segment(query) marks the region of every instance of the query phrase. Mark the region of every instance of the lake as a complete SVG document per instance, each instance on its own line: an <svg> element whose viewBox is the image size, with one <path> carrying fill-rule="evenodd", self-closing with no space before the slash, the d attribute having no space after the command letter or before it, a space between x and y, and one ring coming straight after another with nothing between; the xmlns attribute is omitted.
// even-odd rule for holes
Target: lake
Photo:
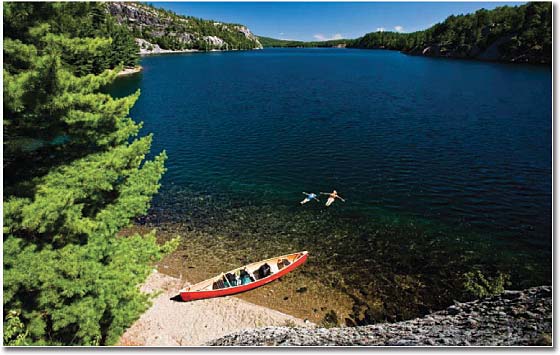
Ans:
<svg viewBox="0 0 560 355"><path fill-rule="evenodd" d="M408 56L395 51L339 49L267 49L258 51L197 53L143 57L141 74L118 79L109 91L118 97L140 89L142 93L130 116L144 122L143 133L154 133L152 152L167 151L167 170L148 223L175 223L222 237L229 250L254 247L259 256L299 246L310 251L310 270L319 273L318 261L332 260L345 267L332 267L332 271L342 273L349 283L384 295L385 314L375 313L382 318L391 313L388 301L403 283L386 275L411 277L406 287L420 283L431 287L402 300L403 304L417 298L430 305L442 304L455 295L450 290L442 300L432 294L449 287L455 278L474 267L492 274L501 271L509 273L516 287L550 282L552 230L552 76L550 67L493 63ZM323 205L326 199L301 206L302 192L329 192L336 189L346 202L338 201L328 208ZM372 308L371 296L360 294ZM401 318L423 311L415 308Z"/></svg>

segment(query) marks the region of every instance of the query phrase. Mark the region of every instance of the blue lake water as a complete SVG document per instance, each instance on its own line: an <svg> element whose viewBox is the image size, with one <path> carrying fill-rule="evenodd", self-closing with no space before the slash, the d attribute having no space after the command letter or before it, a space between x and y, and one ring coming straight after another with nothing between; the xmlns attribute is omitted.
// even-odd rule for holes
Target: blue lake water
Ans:
<svg viewBox="0 0 560 355"><path fill-rule="evenodd" d="M130 116L144 123L142 134L153 133L152 153L168 152L167 171L149 214L138 221L184 236L180 253L173 259L177 275L186 273L194 250L204 250L209 260L221 260L231 266L306 249L311 256L303 269L291 276L306 284L312 279L353 299L353 306L317 305L321 310L333 307L357 324L412 318L447 306L455 299L465 299L465 274L479 269L490 278L502 272L510 276L513 289L551 283L552 153L552 77L550 67L415 57L392 51L339 49L267 49L258 51L151 56L142 58L143 73L118 79L108 90L118 97L140 89L142 93ZM346 201L324 207L325 198L301 207L302 192L327 192L336 189ZM307 299L319 299L312 293L322 288L309 287Z"/></svg>
<svg viewBox="0 0 560 355"><path fill-rule="evenodd" d="M319 192L336 189L348 202L334 204L331 208L371 216L404 216L470 232L505 238L547 248L551 242L552 141L551 70L547 67L504 64L407 56L395 51L336 49L267 49L259 51L151 56L142 58L143 74L118 80L110 90L117 95L129 94L139 88L142 94L130 115L144 122L143 131L154 133L153 152L166 150L169 157L161 195L172 185L211 193L250 196L254 203L274 201L277 206L299 206L303 191Z"/></svg>

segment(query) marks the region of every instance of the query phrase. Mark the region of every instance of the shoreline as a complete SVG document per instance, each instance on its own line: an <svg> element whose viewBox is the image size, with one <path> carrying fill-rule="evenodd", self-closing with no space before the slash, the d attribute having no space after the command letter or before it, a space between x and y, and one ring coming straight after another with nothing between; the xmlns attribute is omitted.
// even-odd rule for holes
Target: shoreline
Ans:
<svg viewBox="0 0 560 355"><path fill-rule="evenodd" d="M128 328L115 345L120 346L201 346L208 342L233 333L269 326L298 327L315 327L312 323L303 320L267 307L260 306L233 296L187 302L182 302L171 300L177 294L178 290L188 284L184 280L167 275L154 270L140 288L142 292L159 294L152 301L152 305Z"/></svg>
<svg viewBox="0 0 560 355"><path fill-rule="evenodd" d="M194 49L175 50L171 50L161 49L158 51L151 51L141 50L139 54L141 56L155 55L162 54L169 54L186 53L190 53L201 52L200 50Z"/></svg>
<svg viewBox="0 0 560 355"><path fill-rule="evenodd" d="M423 317L401 322L378 324L368 326L326 329L322 328L311 329L276 327L272 327L240 332L209 342L209 346L393 346L538 346L549 347L553 346L552 329L552 286L545 285L522 290L504 290L501 294L469 302L457 302L446 309Z"/></svg>
<svg viewBox="0 0 560 355"><path fill-rule="evenodd" d="M134 74L139 73L143 70L143 67L139 65L138 65L133 68L127 67L129 68L124 68L124 69L117 73L117 77L125 76Z"/></svg>
<svg viewBox="0 0 560 355"><path fill-rule="evenodd" d="M552 63L546 62L532 62L512 60L491 59L461 56L441 55L429 55L396 49L376 47L377 48L353 47L341 47L331 46L333 47L311 46L307 47L303 46L269 46L262 49L339 49L362 50L377 50L398 52L404 55L418 57L440 59L461 60L477 62L504 64L522 65L541 66L546 66L550 67Z"/></svg>
<svg viewBox="0 0 560 355"><path fill-rule="evenodd" d="M351 316L353 306L355 302L349 294L339 287L334 287L317 278L314 265L317 262L313 258L300 267L275 281L252 290L232 296L248 302L321 325L347 324L346 319ZM159 261L154 266L160 273L181 280L185 283L194 284L246 263L265 259L277 255L281 255L283 251L298 249L289 246L269 253L264 253L257 251L250 253L243 247L241 251L232 252L230 248L215 247L216 244L231 244L219 233L210 235L202 231L190 231L178 225L161 224L157 227L135 225L122 234L145 233L156 227L158 242L163 243L178 235L182 236L179 248ZM335 277L328 272L322 277ZM338 321L332 319L333 314Z"/></svg>
<svg viewBox="0 0 560 355"><path fill-rule="evenodd" d="M162 346L171 344L197 346L236 332L269 326L268 314L281 314L292 317L308 326L314 324L319 327L351 327L379 323L391 323L419 318L426 314L446 309L452 301L438 305L430 304L430 298L419 297L418 285L395 274L394 281L371 288L360 288L367 293L360 294L352 291L356 285L332 270L317 270L320 260L319 251L315 246L313 256L306 264L272 283L238 295L189 303L177 303L169 301L185 283L193 284L250 261L258 260L279 254L282 250L298 248L297 244L285 243L270 245L264 251L254 246L261 244L243 229L215 226L207 230L200 224L185 220L173 223L160 221L143 225L136 224L122 232L126 234L137 232L142 234L156 227L158 242L163 242L177 235L182 236L179 248L154 265L162 278L175 281L154 303L125 333L118 344L131 346L140 345ZM404 313L403 304L405 302L421 302L425 308L418 314ZM241 307L245 310L247 305L251 305L241 320L230 314L231 309ZM292 328L301 323L292 320L280 322L281 326ZM193 328L191 322L204 322L203 329ZM242 235L251 240L249 247L241 243ZM397 294L387 293L388 287L395 287L400 290ZM380 280L393 280L391 273L386 273ZM445 294L448 290L439 289L439 294ZM193 308L184 308L184 304L191 304ZM247 322L250 324L239 326L240 322ZM183 312L188 313L186 317L181 316ZM268 320L262 323L263 316ZM206 314L210 314L211 318L207 319ZM272 240L265 234L266 240ZM372 260L381 258L372 256ZM177 334L176 328L182 329ZM402 295L402 291L409 295Z"/></svg>
<svg viewBox="0 0 560 355"><path fill-rule="evenodd" d="M219 52L231 52L246 51L261 50L264 48L253 48L251 49L214 49L206 50L192 49L174 50L162 49L151 51L149 51L142 49L139 53L140 56L146 56L164 54L171 54L192 53L196 53Z"/></svg>
<svg viewBox="0 0 560 355"><path fill-rule="evenodd" d="M156 227L158 242L164 242L177 235L183 236L179 248L157 264L160 272L192 282L199 282L222 272L247 263L301 250L308 250L311 256L304 265L273 284L239 295L242 299L311 321L317 324L332 323L349 326L370 324L375 322L411 319L447 307L452 300L465 297L463 278L456 277L472 270L472 265L476 263L485 275L492 277L495 273L486 265L500 265L501 272L512 275L514 287L525 288L550 282L541 262L520 252L516 246L507 243L509 252L506 256L495 255L492 246L477 234L456 233L452 230L442 230L440 225L428 225L415 220L394 220L391 215L380 215L375 218L330 209L327 214L317 214L313 209L303 210L266 204L253 205L242 197L232 200L220 195L212 196L181 189L163 192L155 203L157 207L131 227L131 232L145 233ZM516 266L521 255L526 258L522 268Z"/></svg>

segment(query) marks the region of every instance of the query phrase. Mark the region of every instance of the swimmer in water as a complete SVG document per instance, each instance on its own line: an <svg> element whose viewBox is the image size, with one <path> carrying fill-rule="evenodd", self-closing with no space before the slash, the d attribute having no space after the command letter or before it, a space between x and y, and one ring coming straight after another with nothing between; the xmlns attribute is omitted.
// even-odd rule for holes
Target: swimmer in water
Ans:
<svg viewBox="0 0 560 355"><path fill-rule="evenodd" d="M345 200L341 197L338 195L336 190L332 190L334 191L331 193L320 192L320 194L329 195L329 197L325 205L328 207L329 206L334 202L336 198L337 198L345 202Z"/></svg>
<svg viewBox="0 0 560 355"><path fill-rule="evenodd" d="M302 205L314 199L319 202L321 202L320 201L315 193L310 193L302 192L305 196L306 194L306 198L299 203Z"/></svg>

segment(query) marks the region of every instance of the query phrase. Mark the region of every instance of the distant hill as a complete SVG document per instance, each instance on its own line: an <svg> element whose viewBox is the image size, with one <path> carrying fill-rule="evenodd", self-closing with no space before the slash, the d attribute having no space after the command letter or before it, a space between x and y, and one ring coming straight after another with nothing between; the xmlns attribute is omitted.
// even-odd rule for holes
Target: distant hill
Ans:
<svg viewBox="0 0 560 355"><path fill-rule="evenodd" d="M335 40L323 41L315 41L309 42L290 40L286 40L276 39L268 37L258 36L259 41L265 48L268 47L346 47L346 43L350 41L346 39Z"/></svg>
<svg viewBox="0 0 560 355"><path fill-rule="evenodd" d="M283 40L259 36L259 40L264 47L342 47L368 49L385 49L398 50L408 54L440 57L459 58L509 62L550 64L552 60L552 2L532 2L519 6L502 6L492 10L480 9L473 14L450 16L444 21L424 30L411 33L383 32L372 32L356 39L344 39L330 41L310 42Z"/></svg>
<svg viewBox="0 0 560 355"><path fill-rule="evenodd" d="M473 14L450 16L444 21L425 30L412 33L378 32L369 33L355 40L348 42L347 46L355 48L376 49L381 48L399 50L409 54L444 57L531 63L551 63L552 57L552 2L532 2L527 4L515 7L504 6L491 10L480 9Z"/></svg>
<svg viewBox="0 0 560 355"><path fill-rule="evenodd" d="M253 35L247 27L239 24L231 24L180 15L142 3L109 2L107 6L111 15L121 24L126 25L136 39L142 53L156 53L185 50L228 50L259 49L263 47L342 47L368 49L387 49L398 50L408 54L417 55L526 63L552 63L552 4L548 2L533 2L518 6L502 6L492 10L481 9L472 14L450 16L444 21L424 30L411 33L383 32L372 32L356 39L346 39L309 42L277 39Z"/></svg>
<svg viewBox="0 0 560 355"><path fill-rule="evenodd" d="M186 16L179 15L171 11L156 8L148 4L135 2L111 2L106 4L110 13L120 24L127 26L136 39L142 53L155 53L167 51L175 51L195 49L200 50L236 50L259 49L263 46L245 25L238 24L232 24Z"/></svg>

